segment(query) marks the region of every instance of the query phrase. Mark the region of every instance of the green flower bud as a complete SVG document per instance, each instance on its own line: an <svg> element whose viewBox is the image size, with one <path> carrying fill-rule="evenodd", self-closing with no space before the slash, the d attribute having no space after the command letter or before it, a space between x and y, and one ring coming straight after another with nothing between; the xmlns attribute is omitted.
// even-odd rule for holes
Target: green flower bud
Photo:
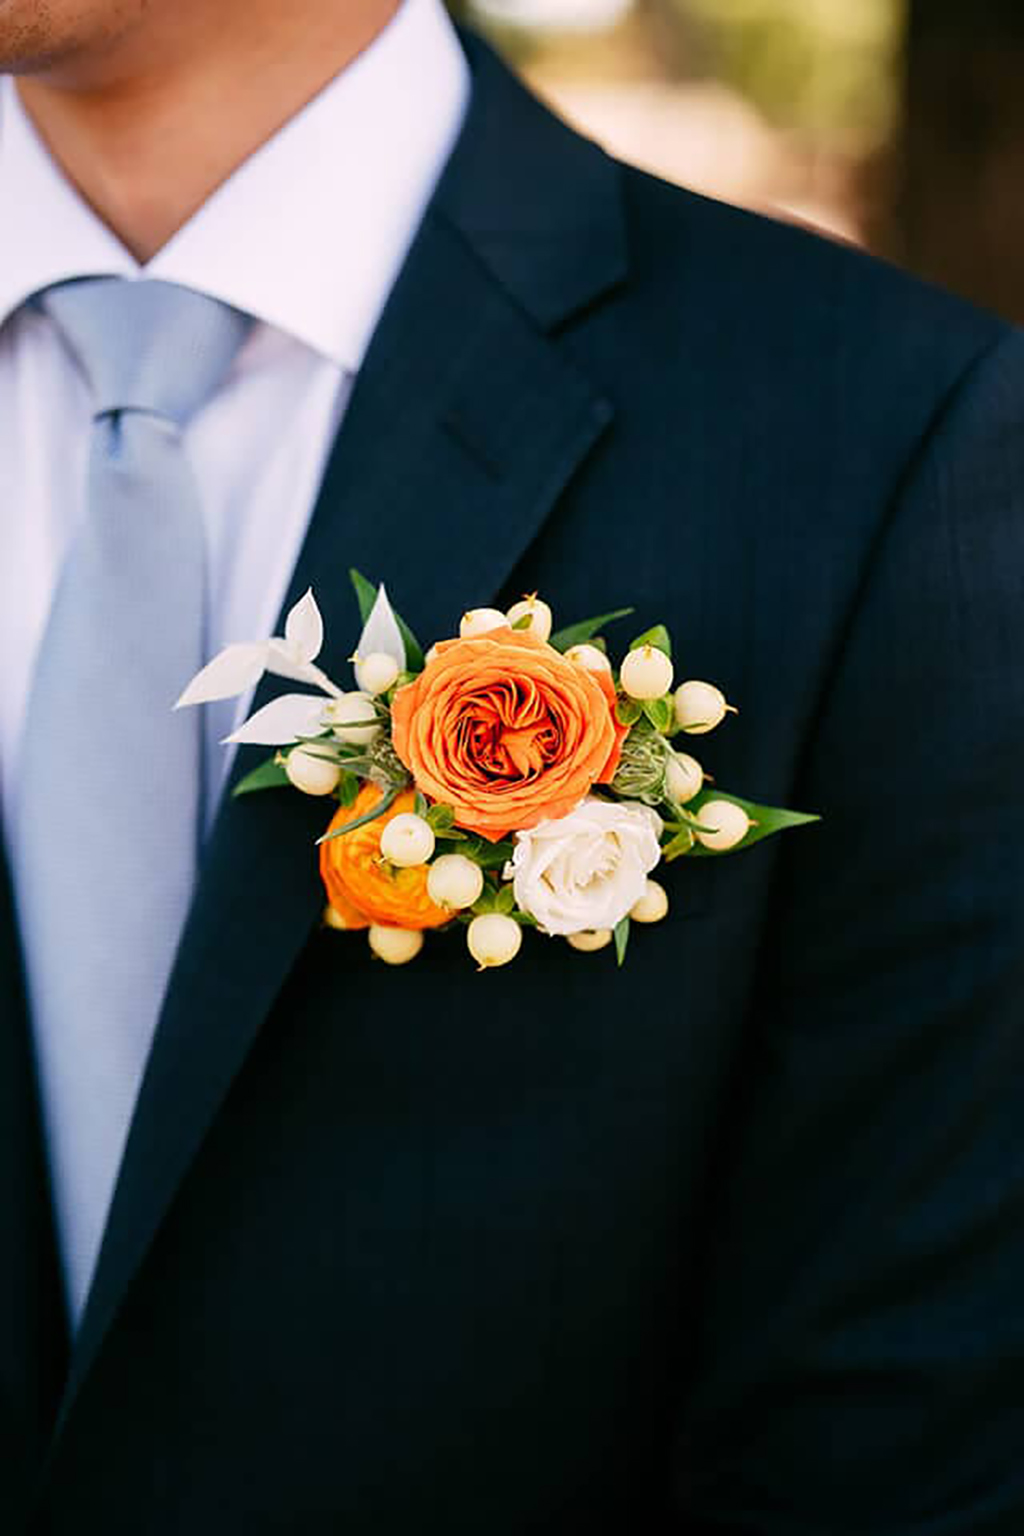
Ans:
<svg viewBox="0 0 1024 1536"><path fill-rule="evenodd" d="M386 791L404 787L410 783L410 775L395 750L389 734L383 731L369 747L366 756L368 768L364 776L360 769L360 775L368 778L379 787Z"/></svg>
<svg viewBox="0 0 1024 1536"><path fill-rule="evenodd" d="M620 759L611 787L616 794L626 799L637 800L654 806L666 798L666 772L671 750L664 738L645 722L635 726L624 742Z"/></svg>

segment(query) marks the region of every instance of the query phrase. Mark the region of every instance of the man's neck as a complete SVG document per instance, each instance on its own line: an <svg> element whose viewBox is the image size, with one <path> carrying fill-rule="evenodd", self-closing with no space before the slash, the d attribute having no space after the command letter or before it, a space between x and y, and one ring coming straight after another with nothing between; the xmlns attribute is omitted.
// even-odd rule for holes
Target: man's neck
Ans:
<svg viewBox="0 0 1024 1536"><path fill-rule="evenodd" d="M24 106L55 160L88 203L140 262L148 261L240 165L371 43L397 9L399 0L255 0L242 7L184 0L177 8L159 8L152 29L142 29L96 59L78 61L74 71L20 78L18 87ZM161 37L167 15L175 22Z"/></svg>

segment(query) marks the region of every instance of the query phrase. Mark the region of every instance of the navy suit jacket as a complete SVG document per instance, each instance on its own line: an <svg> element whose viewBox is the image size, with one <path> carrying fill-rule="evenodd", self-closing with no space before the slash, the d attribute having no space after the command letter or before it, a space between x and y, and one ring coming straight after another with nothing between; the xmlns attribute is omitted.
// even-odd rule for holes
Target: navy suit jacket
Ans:
<svg viewBox="0 0 1024 1536"><path fill-rule="evenodd" d="M711 768L750 797L821 811L823 823L734 858L673 866L671 918L637 936L626 968L532 934L517 965L479 977L457 939L431 943L415 966L385 972L360 938L324 931L314 849L323 804L281 792L223 806L152 1053L86 1317L72 1349L63 1330L10 895L0 911L0 1530L64 1536L198 1536L720 1532L781 1536L1019 1536L1024 1515L1024 344L1003 324L844 248L695 197L616 164L537 106L484 47L468 41L476 81L470 118L379 326L331 460L292 596L314 582L341 652L356 633L347 567L381 578L425 639L451 632L462 608L541 590L566 620L626 604L674 629L680 674L716 680L742 708L705 746Z"/></svg>

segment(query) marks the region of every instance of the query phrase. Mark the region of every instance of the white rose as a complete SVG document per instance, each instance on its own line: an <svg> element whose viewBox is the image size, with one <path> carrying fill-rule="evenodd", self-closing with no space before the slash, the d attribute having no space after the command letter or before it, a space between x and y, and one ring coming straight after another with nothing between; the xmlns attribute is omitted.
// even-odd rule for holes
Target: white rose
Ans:
<svg viewBox="0 0 1024 1536"><path fill-rule="evenodd" d="M505 871L505 879L512 879L517 903L549 935L567 935L586 930L613 929L645 893L647 876L660 860L661 819L647 806L634 802L611 802L589 797L565 817L543 821L532 829L516 833L514 854Z"/></svg>

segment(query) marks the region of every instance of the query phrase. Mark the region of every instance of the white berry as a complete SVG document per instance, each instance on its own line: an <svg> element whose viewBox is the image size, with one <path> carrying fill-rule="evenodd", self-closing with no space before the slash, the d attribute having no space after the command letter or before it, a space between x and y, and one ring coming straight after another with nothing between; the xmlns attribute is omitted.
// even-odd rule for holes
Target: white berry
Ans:
<svg viewBox="0 0 1024 1536"><path fill-rule="evenodd" d="M324 708L323 717L332 728L334 736L341 742L352 745L369 745L381 732L382 726L376 718L373 700L370 695L362 692L347 692L339 698L330 700Z"/></svg>
<svg viewBox="0 0 1024 1536"><path fill-rule="evenodd" d="M388 965L403 965L414 959L422 950L424 941L423 934L419 931L374 925L367 931L370 948L376 956Z"/></svg>
<svg viewBox="0 0 1024 1536"><path fill-rule="evenodd" d="M725 852L736 847L746 836L751 826L750 818L742 808L730 801L716 800L707 802L700 810L698 818L701 825L696 829L696 836L703 846L715 852Z"/></svg>
<svg viewBox="0 0 1024 1536"><path fill-rule="evenodd" d="M613 931L608 929L581 931L567 936L567 941L571 947L581 952L589 953L600 951L609 945L613 939Z"/></svg>
<svg viewBox="0 0 1024 1536"><path fill-rule="evenodd" d="M668 896L664 888L656 881L648 879L643 894L630 910L630 918L640 923L649 924L659 922L666 916L669 906Z"/></svg>
<svg viewBox="0 0 1024 1536"><path fill-rule="evenodd" d="M716 686L701 681L691 680L683 683L677 688L674 699L676 718L679 727L689 734L699 735L708 733L721 723L729 709L725 696Z"/></svg>
<svg viewBox="0 0 1024 1536"><path fill-rule="evenodd" d="M467 929L467 942L469 950L481 969L500 967L510 962L518 954L522 940L522 929L514 919L504 914L490 913L475 917Z"/></svg>
<svg viewBox="0 0 1024 1536"><path fill-rule="evenodd" d="M430 900L436 905L451 911L463 910L474 905L481 895L484 887L484 876L481 867L462 854L446 854L435 860L430 866L427 881L427 890Z"/></svg>
<svg viewBox="0 0 1024 1536"><path fill-rule="evenodd" d="M286 773L290 783L296 788L309 795L320 796L331 794L338 786L341 771L338 763L329 761L304 747L299 746L291 750L286 760Z"/></svg>
<svg viewBox="0 0 1024 1536"><path fill-rule="evenodd" d="M460 637L464 639L477 637L490 631L502 627L508 627L508 617L502 612L493 608L480 608L467 611L463 616L460 625Z"/></svg>
<svg viewBox="0 0 1024 1536"><path fill-rule="evenodd" d="M402 813L393 817L383 828L380 841L381 856L389 863L400 868L412 867L424 864L431 858L435 847L435 833L426 819L414 813Z"/></svg>
<svg viewBox="0 0 1024 1536"><path fill-rule="evenodd" d="M528 618L530 623L522 626L540 640L546 642L551 634L553 619L552 611L549 605L535 595L523 598L508 610L506 617L508 623L514 628L518 622Z"/></svg>
<svg viewBox="0 0 1024 1536"><path fill-rule="evenodd" d="M387 692L394 684L399 676L400 666L395 657L386 652L373 652L364 658L358 658L355 664L355 674L360 690L371 695L379 695Z"/></svg>
<svg viewBox="0 0 1024 1536"><path fill-rule="evenodd" d="M680 805L685 804L701 791L704 780L703 768L696 759L686 753L677 753L669 757L666 764L665 777L666 789L670 799Z"/></svg>
<svg viewBox="0 0 1024 1536"><path fill-rule="evenodd" d="M650 700L662 697L671 687L673 679L673 666L670 658L665 652L651 645L643 645L628 653L622 664L620 675L621 686L625 693L637 700Z"/></svg>
<svg viewBox="0 0 1024 1536"><path fill-rule="evenodd" d="M611 672L611 665L607 657L598 647L588 643L583 643L571 647L564 653L566 660L587 670L597 672Z"/></svg>

